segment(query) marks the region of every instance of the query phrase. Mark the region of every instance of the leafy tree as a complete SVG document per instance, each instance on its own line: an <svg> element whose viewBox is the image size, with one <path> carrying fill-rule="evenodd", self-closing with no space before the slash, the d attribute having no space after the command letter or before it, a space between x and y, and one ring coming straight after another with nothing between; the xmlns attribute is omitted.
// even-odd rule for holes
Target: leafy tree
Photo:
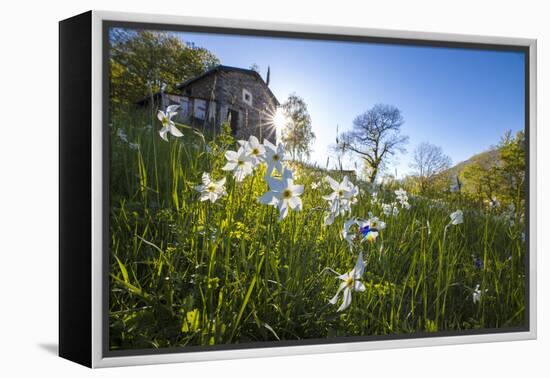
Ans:
<svg viewBox="0 0 550 378"><path fill-rule="evenodd" d="M422 192L426 191L434 181L436 177L451 166L451 161L450 157L446 155L440 147L427 142L423 142L417 146L415 150L414 149L413 160L411 166L414 170L419 182L420 190Z"/></svg>
<svg viewBox="0 0 550 378"><path fill-rule="evenodd" d="M461 177L464 184L465 192L474 197L476 200L481 201L485 200L490 201L499 193L500 181L499 173L493 161L486 159L477 159L465 167L461 173Z"/></svg>
<svg viewBox="0 0 550 378"><path fill-rule="evenodd" d="M386 159L398 152L405 152L404 146L408 141L408 137L400 134L401 128L404 122L401 112L397 107L390 105L378 104L364 113L356 117L353 123L353 129L340 135L336 148L344 152L350 152L356 154L363 160L368 171L368 181L374 182Z"/></svg>
<svg viewBox="0 0 550 378"><path fill-rule="evenodd" d="M185 43L179 38L173 34L162 32L146 31L142 30L114 29L110 35L110 94L113 105L132 103L160 90L165 85L168 91L173 90L175 85L204 72L210 68L219 64L219 59L209 51L190 43Z"/></svg>
<svg viewBox="0 0 550 378"><path fill-rule="evenodd" d="M495 197L503 204L508 205L513 204L516 211L520 212L524 205L523 200L525 197L525 171L526 167L525 144L525 136L523 132L519 132L514 136L508 130L497 146L493 153L489 153L481 154L473 159L474 160L462 170L461 174L465 187L465 191L479 200L492 201Z"/></svg>
<svg viewBox="0 0 550 378"><path fill-rule="evenodd" d="M500 154L500 163L497 168L501 177L501 190L505 199L514 204L516 209L520 209L526 193L526 174L525 135L523 131L517 132L514 137L509 130L504 136L498 146Z"/></svg>
<svg viewBox="0 0 550 378"><path fill-rule="evenodd" d="M303 99L295 94L291 94L282 106L283 111L287 121L282 131L282 141L291 153L293 159L300 158L301 160L304 156L309 157L311 151L310 146L315 139L315 135L312 130L311 118L307 109L307 105Z"/></svg>

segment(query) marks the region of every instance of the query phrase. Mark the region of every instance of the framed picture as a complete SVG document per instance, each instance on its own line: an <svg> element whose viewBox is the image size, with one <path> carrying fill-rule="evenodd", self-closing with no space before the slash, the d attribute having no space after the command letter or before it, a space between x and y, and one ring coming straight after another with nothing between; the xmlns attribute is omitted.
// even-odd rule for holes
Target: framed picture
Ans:
<svg viewBox="0 0 550 378"><path fill-rule="evenodd" d="M98 367L528 339L536 338L536 40L443 34L91 11L60 22L60 356L88 366Z"/></svg>

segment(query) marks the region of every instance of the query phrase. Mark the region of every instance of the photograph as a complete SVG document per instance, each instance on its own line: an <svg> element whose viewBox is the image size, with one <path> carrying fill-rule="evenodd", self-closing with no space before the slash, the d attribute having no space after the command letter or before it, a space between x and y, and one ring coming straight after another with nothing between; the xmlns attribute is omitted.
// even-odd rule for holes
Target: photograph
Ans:
<svg viewBox="0 0 550 378"><path fill-rule="evenodd" d="M104 327L106 351L114 355L218 350L529 331L529 199L528 56L524 50L494 45L449 43L283 32L272 34L249 30L112 22L105 24L104 67L105 73L103 130L108 152L107 173Z"/></svg>

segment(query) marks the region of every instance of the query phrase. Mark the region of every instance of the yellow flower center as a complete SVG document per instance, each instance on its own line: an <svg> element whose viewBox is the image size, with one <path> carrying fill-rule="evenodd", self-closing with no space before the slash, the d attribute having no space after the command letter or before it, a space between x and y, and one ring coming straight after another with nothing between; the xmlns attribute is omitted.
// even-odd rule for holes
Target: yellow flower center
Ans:
<svg viewBox="0 0 550 378"><path fill-rule="evenodd" d="M347 287L352 288L354 283L354 278L351 276L349 276L346 280L345 282Z"/></svg>
<svg viewBox="0 0 550 378"><path fill-rule="evenodd" d="M370 242L375 242L376 240L377 235L375 233L371 232L370 231L366 238L367 241Z"/></svg>
<svg viewBox="0 0 550 378"><path fill-rule="evenodd" d="M279 156L276 154L274 154L272 158L274 161L278 161L279 160Z"/></svg>
<svg viewBox="0 0 550 378"><path fill-rule="evenodd" d="M244 165L244 161L240 160L239 159L237 164L240 166L243 166Z"/></svg>
<svg viewBox="0 0 550 378"><path fill-rule="evenodd" d="M339 190L338 192L338 196L341 197L344 195L344 191L343 190Z"/></svg>
<svg viewBox="0 0 550 378"><path fill-rule="evenodd" d="M163 117L162 122L163 126L167 126L165 125L169 124L169 119L167 117Z"/></svg>
<svg viewBox="0 0 550 378"><path fill-rule="evenodd" d="M207 189L209 192L214 192L215 190L215 186L213 185L209 185Z"/></svg>
<svg viewBox="0 0 550 378"><path fill-rule="evenodd" d="M286 188L283 192L283 197L284 199L288 199L292 197L292 193L291 190L287 189Z"/></svg>
<svg viewBox="0 0 550 378"><path fill-rule="evenodd" d="M252 154L255 155L259 155L260 152L258 148L254 148L252 151Z"/></svg>

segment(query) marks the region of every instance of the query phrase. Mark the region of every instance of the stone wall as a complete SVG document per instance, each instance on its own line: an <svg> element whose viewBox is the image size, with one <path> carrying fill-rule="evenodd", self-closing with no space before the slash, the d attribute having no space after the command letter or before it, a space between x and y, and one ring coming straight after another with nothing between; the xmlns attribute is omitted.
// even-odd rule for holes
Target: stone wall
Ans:
<svg viewBox="0 0 550 378"><path fill-rule="evenodd" d="M276 104L262 80L253 75L237 71L220 70L215 73L198 80L183 89L182 94L193 99L202 99L207 101L207 108L214 106L216 110L208 108L206 113L216 118L215 119L208 117L205 123L219 130L220 123L225 122L231 109L237 117L237 121L234 121L236 139L248 139L249 135L254 135L261 139L266 138L275 143L275 129L269 122L276 110ZM247 91L248 99L243 96L243 89Z"/></svg>

